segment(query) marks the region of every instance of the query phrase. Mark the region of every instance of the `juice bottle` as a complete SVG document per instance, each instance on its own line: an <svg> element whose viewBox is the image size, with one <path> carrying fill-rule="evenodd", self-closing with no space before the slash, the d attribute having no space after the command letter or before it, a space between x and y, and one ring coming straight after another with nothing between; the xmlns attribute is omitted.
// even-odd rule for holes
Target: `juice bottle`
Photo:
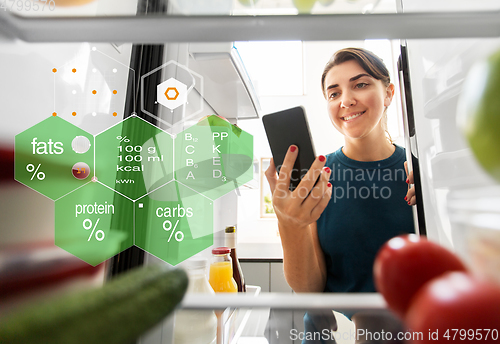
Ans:
<svg viewBox="0 0 500 344"><path fill-rule="evenodd" d="M238 292L238 287L233 277L232 263L230 255L231 249L227 247L220 247L212 250L212 261L210 267L209 282L213 289L216 293L221 292Z"/></svg>

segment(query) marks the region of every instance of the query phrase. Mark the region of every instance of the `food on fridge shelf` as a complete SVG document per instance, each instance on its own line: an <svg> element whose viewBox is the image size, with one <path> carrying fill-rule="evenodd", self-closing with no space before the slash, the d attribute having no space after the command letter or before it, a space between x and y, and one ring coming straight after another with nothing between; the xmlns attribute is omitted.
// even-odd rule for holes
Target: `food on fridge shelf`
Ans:
<svg viewBox="0 0 500 344"><path fill-rule="evenodd" d="M14 182L14 153L13 148L0 146L0 164L3 168L0 171L0 183L5 182Z"/></svg>
<svg viewBox="0 0 500 344"><path fill-rule="evenodd" d="M181 300L187 288L188 282L186 273L181 269L167 270L157 265L153 265L142 268L138 268L119 276L105 284L102 288L64 296L54 300L47 300L44 304L33 305L28 309L21 310L5 318L0 321L0 336L2 344L19 343L39 344L43 343L60 344L121 344L133 341L171 312Z"/></svg>
<svg viewBox="0 0 500 344"><path fill-rule="evenodd" d="M293 0L293 3L299 12L304 14L306 13L310 13L315 4L316 0Z"/></svg>
<svg viewBox="0 0 500 344"><path fill-rule="evenodd" d="M448 250L441 246L415 234L410 234L393 238L386 243L384 245L377 254L374 265L374 280L376 288L384 297L391 309L399 316L403 319L410 304L412 298L422 285L434 278L439 276L448 271L467 271L461 260Z"/></svg>
<svg viewBox="0 0 500 344"><path fill-rule="evenodd" d="M174 328L174 344L215 344L217 337L217 318L213 310L179 310L175 313ZM203 258L191 258L182 265L188 270L189 284L186 295L201 293L209 295L215 294L208 281L206 273L207 259Z"/></svg>
<svg viewBox="0 0 500 344"><path fill-rule="evenodd" d="M102 263L94 267L56 246L52 243L38 243L24 246L13 246L3 249L0 253L0 301L11 301L12 299L43 292L49 288L57 288L67 283L68 285L75 282L74 278L93 279L103 271Z"/></svg>
<svg viewBox="0 0 500 344"><path fill-rule="evenodd" d="M421 340L415 342L422 343L462 343L466 342L485 343L498 343L500 339L500 287L495 284L490 283L463 272L449 272L434 279L423 286L416 294L407 312L406 322L412 332L423 333Z"/></svg>
<svg viewBox="0 0 500 344"><path fill-rule="evenodd" d="M209 277L209 282L213 289L216 293L221 292L238 292L238 288L236 283L233 277L232 262L230 255L231 249L227 247L220 247L212 250L212 261L210 266Z"/></svg>
<svg viewBox="0 0 500 344"><path fill-rule="evenodd" d="M458 120L464 134L475 156L484 169L500 183L500 99L499 95L500 91L500 50L496 53L477 63L472 67L464 83L463 95L460 103L458 106Z"/></svg>

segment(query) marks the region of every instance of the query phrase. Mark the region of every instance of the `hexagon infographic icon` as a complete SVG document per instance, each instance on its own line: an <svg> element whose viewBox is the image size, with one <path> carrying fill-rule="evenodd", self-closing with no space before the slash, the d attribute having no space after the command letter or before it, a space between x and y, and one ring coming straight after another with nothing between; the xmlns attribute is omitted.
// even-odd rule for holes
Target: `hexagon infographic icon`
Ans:
<svg viewBox="0 0 500 344"><path fill-rule="evenodd" d="M76 189L89 182L94 168L94 140L93 136L63 119L57 116L52 116L15 136L15 179L29 187L54 200Z"/></svg>
<svg viewBox="0 0 500 344"><path fill-rule="evenodd" d="M136 116L132 116L96 136L95 140L96 148L96 174L97 180L130 199L135 200L173 179L173 141L170 135L152 124Z"/></svg>
<svg viewBox="0 0 500 344"><path fill-rule="evenodd" d="M133 202L129 200L103 185L96 182L92 182L78 189L59 199L55 203L55 244L90 264L94 266L119 253L133 244Z"/></svg>
<svg viewBox="0 0 500 344"><path fill-rule="evenodd" d="M212 199L216 199L248 182L253 179L253 136L218 116L212 115L201 120L195 125L178 134L175 140L175 179L181 183Z"/></svg>
<svg viewBox="0 0 500 344"><path fill-rule="evenodd" d="M123 105L127 96L127 86L135 83L135 71L128 66L128 59L123 54L108 55L108 50L106 44L97 44L93 46L88 44L79 46L78 51L80 58L72 58L67 62L61 65L53 65L52 70L54 87L53 113L73 124L78 126L92 134L96 134L123 120L125 107ZM133 92L129 96L134 97ZM112 54L117 51L111 51Z"/></svg>
<svg viewBox="0 0 500 344"><path fill-rule="evenodd" d="M174 78L171 78L164 82L163 82L157 86L157 102L168 108L172 110L184 104L187 100L187 86Z"/></svg>
<svg viewBox="0 0 500 344"><path fill-rule="evenodd" d="M172 181L135 202L135 245L169 263L175 265L213 245L213 201L177 182Z"/></svg>
<svg viewBox="0 0 500 344"><path fill-rule="evenodd" d="M203 95L203 77L190 69L174 60L169 61L141 76L140 80L141 86L141 111L156 121L170 128L194 117L201 113L203 110L205 102ZM155 102L149 102L150 96L145 90L156 88L156 93ZM168 114L163 113L162 107L166 107L170 110Z"/></svg>

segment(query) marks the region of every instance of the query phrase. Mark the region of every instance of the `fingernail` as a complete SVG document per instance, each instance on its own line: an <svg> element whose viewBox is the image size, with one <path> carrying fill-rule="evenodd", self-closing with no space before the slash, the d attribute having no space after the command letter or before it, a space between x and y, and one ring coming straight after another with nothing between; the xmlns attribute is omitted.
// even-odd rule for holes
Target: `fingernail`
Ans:
<svg viewBox="0 0 500 344"><path fill-rule="evenodd" d="M318 159L322 162L324 162L326 160L325 156L321 155L321 157L320 155Z"/></svg>
<svg viewBox="0 0 500 344"><path fill-rule="evenodd" d="M329 182L328 181L327 187L331 187L333 185Z"/></svg>
<svg viewBox="0 0 500 344"><path fill-rule="evenodd" d="M291 152L295 152L295 151L297 147L295 146L291 146L290 149Z"/></svg>
<svg viewBox="0 0 500 344"><path fill-rule="evenodd" d="M329 167L325 167L324 170L326 173L330 173L331 171L331 169Z"/></svg>
<svg viewBox="0 0 500 344"><path fill-rule="evenodd" d="M411 202L409 200L408 205L411 205Z"/></svg>
<svg viewBox="0 0 500 344"><path fill-rule="evenodd" d="M406 182L407 183L409 183L409 179L407 177Z"/></svg>
<svg viewBox="0 0 500 344"><path fill-rule="evenodd" d="M404 198L406 202L407 200L408 202L407 197Z"/></svg>

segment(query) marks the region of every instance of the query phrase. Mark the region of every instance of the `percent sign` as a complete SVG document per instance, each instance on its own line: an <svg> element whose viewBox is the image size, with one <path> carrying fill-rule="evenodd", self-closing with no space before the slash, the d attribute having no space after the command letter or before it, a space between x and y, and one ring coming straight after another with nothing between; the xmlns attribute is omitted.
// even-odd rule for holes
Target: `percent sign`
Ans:
<svg viewBox="0 0 500 344"><path fill-rule="evenodd" d="M45 173L41 171L39 173L38 171L41 166L39 163L35 170L35 166L33 164L29 164L26 166L26 170L31 173L33 172L32 176L30 180L33 180L35 176L36 176L38 180L43 180L45 177Z"/></svg>
<svg viewBox="0 0 500 344"><path fill-rule="evenodd" d="M86 230L88 230L93 227L92 231L87 241L90 241L99 222L100 218L98 218L94 226L93 225L92 221L89 219L85 219L83 222L83 228ZM100 230L97 230L95 236L95 237L98 241L102 241L104 239L105 235L104 231ZM100 234L100 238L99 236Z"/></svg>
<svg viewBox="0 0 500 344"><path fill-rule="evenodd" d="M176 221L172 230L172 223L170 220L167 220L163 222L163 228L166 232L167 231L173 230L172 231L170 235L167 242L171 242L170 241L174 233L179 222L179 220ZM181 242L184 238L184 234L180 231L177 231L175 234L175 238L177 242Z"/></svg>
<svg viewBox="0 0 500 344"><path fill-rule="evenodd" d="M117 139L121 142L126 142L126 143L130 142L130 139L127 138L127 136L117 136L116 139Z"/></svg>

